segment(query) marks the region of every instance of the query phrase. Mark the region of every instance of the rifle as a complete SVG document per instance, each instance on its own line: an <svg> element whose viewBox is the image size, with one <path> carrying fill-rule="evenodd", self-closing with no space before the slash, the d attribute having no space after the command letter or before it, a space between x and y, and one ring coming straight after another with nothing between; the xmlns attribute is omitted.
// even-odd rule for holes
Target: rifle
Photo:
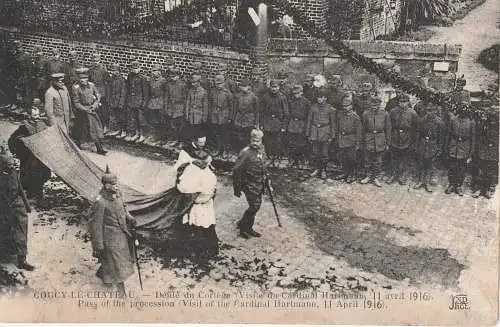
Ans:
<svg viewBox="0 0 500 327"><path fill-rule="evenodd" d="M139 240L138 242L137 235L135 229L132 229L133 241L133 247L134 255L136 263L137 270L140 284L141 290L143 290L143 285L139 260L137 249L138 244L139 246Z"/></svg>
<svg viewBox="0 0 500 327"><path fill-rule="evenodd" d="M274 211L278 224L279 227L282 227L281 223L277 209L273 194L271 185L271 181L269 177L266 177L265 186L269 194L270 200L272 204Z"/></svg>

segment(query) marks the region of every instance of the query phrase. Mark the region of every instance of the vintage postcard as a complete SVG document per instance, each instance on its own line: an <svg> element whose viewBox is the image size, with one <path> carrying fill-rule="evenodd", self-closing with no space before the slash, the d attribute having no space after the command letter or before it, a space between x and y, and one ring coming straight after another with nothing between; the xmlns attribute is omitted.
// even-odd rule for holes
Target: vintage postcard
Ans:
<svg viewBox="0 0 500 327"><path fill-rule="evenodd" d="M213 323L493 326L499 321L499 196L498 185L500 8L495 0L429 1L265 0L178 1L2 0L0 10L0 323L28 322L39 323Z"/></svg>

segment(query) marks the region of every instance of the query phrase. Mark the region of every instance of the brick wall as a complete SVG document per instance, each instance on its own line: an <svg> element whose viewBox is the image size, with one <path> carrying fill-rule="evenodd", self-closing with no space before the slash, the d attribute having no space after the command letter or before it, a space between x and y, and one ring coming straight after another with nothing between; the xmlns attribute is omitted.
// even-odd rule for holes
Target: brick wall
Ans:
<svg viewBox="0 0 500 327"><path fill-rule="evenodd" d="M232 79L239 81L243 78L248 77L252 70L253 63L248 55L235 52L222 48L208 48L193 46L183 43L178 44L180 45L149 42L136 42L136 44L128 44L124 41L115 41L108 43L101 43L82 41L74 41L50 36L36 35L23 35L4 29L0 29L0 33L6 33L2 39L11 40L17 37L22 43L22 49L32 54L35 45L41 45L44 52L49 53L52 48L59 48L62 58L67 58L69 52L72 48L77 51L78 57L84 64L90 64L91 54L97 52L101 54L103 63L109 66L112 63L119 63L124 74L134 55L147 72L155 64L164 65L168 59L173 59L176 67L180 70L182 75L189 76L193 71L193 63L197 61L202 62L204 74L210 78L214 77L217 69L221 63L226 63L228 67L228 72Z"/></svg>

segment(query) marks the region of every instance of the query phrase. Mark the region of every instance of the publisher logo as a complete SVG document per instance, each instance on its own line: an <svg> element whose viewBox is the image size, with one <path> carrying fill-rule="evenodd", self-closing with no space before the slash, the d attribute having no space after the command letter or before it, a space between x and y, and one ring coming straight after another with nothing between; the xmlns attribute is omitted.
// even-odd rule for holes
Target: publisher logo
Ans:
<svg viewBox="0 0 500 327"><path fill-rule="evenodd" d="M469 301L468 300L467 295L463 294L458 294L460 295L451 295L450 298L451 302L449 308L451 310L466 310L470 309Z"/></svg>

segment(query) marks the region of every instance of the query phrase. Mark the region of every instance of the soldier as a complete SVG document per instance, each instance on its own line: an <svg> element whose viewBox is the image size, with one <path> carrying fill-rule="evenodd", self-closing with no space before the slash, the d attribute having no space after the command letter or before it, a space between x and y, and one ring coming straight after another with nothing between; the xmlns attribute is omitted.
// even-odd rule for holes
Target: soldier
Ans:
<svg viewBox="0 0 500 327"><path fill-rule="evenodd" d="M259 237L262 235L253 229L256 214L260 208L265 187L265 183L267 183L267 171L265 165L266 158L265 151L262 141L263 135L262 131L254 129L250 135L250 144L240 152L233 169L233 187L235 196L240 197L242 192L244 193L249 207L244 213L242 218L238 221L237 225L239 229L239 234L242 238L247 239L254 237Z"/></svg>
<svg viewBox="0 0 500 327"><path fill-rule="evenodd" d="M432 193L430 187L434 172L434 163L440 158L445 136L445 125L440 116L439 107L430 103L425 108L427 112L420 120L417 131L416 142L416 151L418 158L418 181L414 188L415 189L424 188L427 192Z"/></svg>
<svg viewBox="0 0 500 327"><path fill-rule="evenodd" d="M46 70L47 74L62 73L68 72L67 63L61 59L61 55L59 50L57 48L53 48L52 53L52 57L47 60L46 66Z"/></svg>
<svg viewBox="0 0 500 327"><path fill-rule="evenodd" d="M148 99L146 109L146 118L148 125L152 128L149 132L146 142L150 142L153 144L157 144L161 138L165 138L166 134L166 129L162 127L167 123L165 114L165 110L167 103L167 97L166 80L162 75L161 70L161 66L157 64L152 66L151 77L148 82Z"/></svg>
<svg viewBox="0 0 500 327"><path fill-rule="evenodd" d="M498 111L493 108L482 113L477 130L477 139L476 158L478 159L479 173L478 180L479 188L472 196L476 198L482 195L487 198L491 198L495 187L498 183L498 175L499 125Z"/></svg>
<svg viewBox="0 0 500 327"><path fill-rule="evenodd" d="M289 100L289 108L290 114L287 129L286 143L288 146L288 152L292 161L290 166L293 167L305 164L307 149L306 124L311 106L310 102L303 96L303 87L300 85L295 85L292 90L292 96Z"/></svg>
<svg viewBox="0 0 500 327"><path fill-rule="evenodd" d="M214 144L218 155L221 155L225 158L227 154L227 146L230 139L228 132L230 128L231 120L233 116L233 97L231 92L226 88L226 84L223 75L216 75L214 81L215 87L211 90L209 98L209 119L211 123L212 141Z"/></svg>
<svg viewBox="0 0 500 327"><path fill-rule="evenodd" d="M203 71L202 66L203 68L203 64L200 62L194 62L193 65L193 75L198 75L200 76L199 85L205 89L205 90L209 90L211 88L211 84L209 80ZM194 87L193 86L191 83L190 88Z"/></svg>
<svg viewBox="0 0 500 327"><path fill-rule="evenodd" d="M343 84L342 79L340 75L331 75L328 81L328 103L331 105L336 109L340 108L342 99L345 91Z"/></svg>
<svg viewBox="0 0 500 327"><path fill-rule="evenodd" d="M254 68L252 71L252 87L251 89L256 96L260 99L262 98L267 91L268 87L265 79L261 72L258 68ZM236 98L236 96L240 91L239 87L233 94Z"/></svg>
<svg viewBox="0 0 500 327"><path fill-rule="evenodd" d="M388 113L389 112L394 108L399 105L399 100L401 96L405 95L405 93L401 90L397 88L396 90L395 88L395 96L396 97L390 98L386 104L385 109Z"/></svg>
<svg viewBox="0 0 500 327"><path fill-rule="evenodd" d="M271 164L274 164L275 160L280 160L284 155L284 144L283 144L285 129L288 123L289 112L288 107L288 102L286 96L280 92L280 87L277 81L274 80L270 82L270 88L264 95L261 101L261 121L262 129L266 136L264 140L265 148L271 159Z"/></svg>
<svg viewBox="0 0 500 327"><path fill-rule="evenodd" d="M320 174L321 178L326 179L326 167L328 163L329 155L329 147L335 136L335 109L327 103L327 91L324 89L319 89L317 93L317 103L312 105L307 119L306 128L306 135L308 139L312 144L312 157L313 163L315 169L310 176L314 177Z"/></svg>
<svg viewBox="0 0 500 327"><path fill-rule="evenodd" d="M12 241L17 258L17 268L33 272L34 267L26 261L27 249L28 214L31 210L21 185L18 174L16 170L16 163L13 157L8 153L5 146L1 149L0 156L0 209L0 221L6 222L9 229L10 238Z"/></svg>
<svg viewBox="0 0 500 327"><path fill-rule="evenodd" d="M475 147L476 139L476 123L463 112L460 113L451 117L448 128L448 135L445 139L445 147L449 158L448 163L448 176L449 184L445 191L446 195L454 192L460 196L463 196L462 186L465 176L468 162L470 162ZM462 103L467 105L467 102Z"/></svg>
<svg viewBox="0 0 500 327"><path fill-rule="evenodd" d="M356 174L356 159L357 153L360 148L362 137L362 130L361 121L358 115L353 110L353 97L351 92L346 92L342 100L340 110L337 110L336 115L336 125L338 153L339 158L342 165L343 173L338 179L342 179L349 183L353 183L357 179Z"/></svg>
<svg viewBox="0 0 500 327"><path fill-rule="evenodd" d="M255 94L251 91L250 82L247 78L241 81L240 88L241 92L236 95L232 120L234 125L234 150L239 151L243 148L248 136L253 128L259 128L260 116L259 102Z"/></svg>
<svg viewBox="0 0 500 327"><path fill-rule="evenodd" d="M408 95L402 95L399 99L399 105L391 110L390 115L392 129L391 132L391 151L393 167L393 174L388 183L391 184L397 181L401 185L406 185L405 175L406 171L409 167L409 163L412 147L415 140L418 124L418 117L414 110L410 107L410 101Z"/></svg>
<svg viewBox="0 0 500 327"><path fill-rule="evenodd" d="M108 104L110 111L110 128L116 130L108 135L115 136L122 139L127 136L127 112L125 107L126 89L126 79L121 75L119 70L120 68L117 63L113 63L110 67L109 71L110 75L107 87L106 93L108 96Z"/></svg>
<svg viewBox="0 0 500 327"><path fill-rule="evenodd" d="M97 111L103 125L103 132L105 135L108 133L109 125L109 116L110 114L108 102L108 97L106 93L107 84L109 83L109 74L104 64L102 64L100 54L94 52L93 57L93 62L90 66L88 71L89 81L95 85L100 96L100 102L101 104Z"/></svg>
<svg viewBox="0 0 500 327"><path fill-rule="evenodd" d="M38 205L42 207L45 205L43 195L43 185L50 177L50 170L31 153L24 145L20 138L30 136L42 131L48 127L40 115L41 100L35 97L31 109L30 118L23 123L10 137L8 141L9 149L20 161L20 179L22 186L26 191L26 194L29 199L34 199Z"/></svg>
<svg viewBox="0 0 500 327"><path fill-rule="evenodd" d="M415 105L413 109L416 113L419 118L425 117L424 116L428 114L429 109L427 108L432 107L431 109L434 110L433 105L428 101L424 99L419 101L415 104Z"/></svg>
<svg viewBox="0 0 500 327"><path fill-rule="evenodd" d="M378 180L378 177L381 172L382 166L382 160L384 152L388 150L391 143L391 121L388 113L380 108L381 100L377 97L373 97L370 107L370 110L364 112L362 117L363 133L363 144L365 156L365 164L369 175L359 182L362 184L372 183L378 187L383 187Z"/></svg>
<svg viewBox="0 0 500 327"><path fill-rule="evenodd" d="M370 104L372 103L373 93L373 86L371 83L367 82L362 84L360 90L359 94L355 94L353 97L353 104L352 104L354 111L359 115L357 116L362 117L363 113L367 110L369 110Z"/></svg>
<svg viewBox="0 0 500 327"><path fill-rule="evenodd" d="M93 256L98 259L101 264L96 274L103 282L106 287L111 287L115 284L122 296L125 294L125 282L134 272L134 266L135 260L133 238L131 230L135 227L136 223L135 219L126 209L122 195L119 189L117 177L109 171L108 166L105 173L101 178L103 186L91 209L89 217L89 230L92 242Z"/></svg>
<svg viewBox="0 0 500 327"><path fill-rule="evenodd" d="M187 132L189 135L188 140L192 137L191 133L196 130L201 131L205 131L208 118L208 94L205 88L201 86L201 75L192 75L191 82L191 89L188 90L186 101L185 112L185 118L187 122Z"/></svg>
<svg viewBox="0 0 500 327"><path fill-rule="evenodd" d="M144 137L142 131L144 124L144 109L146 105L147 97L147 78L142 74L139 62L133 61L130 66L131 70L127 76L126 85L126 90L127 90L125 103L127 108L128 126L128 135L125 139L125 141L130 141L143 142L145 138Z"/></svg>
<svg viewBox="0 0 500 327"><path fill-rule="evenodd" d="M314 80L314 74L306 74L306 78L303 84L303 91L304 97L312 103L316 101L316 97L315 92L316 89L313 84Z"/></svg>
<svg viewBox="0 0 500 327"><path fill-rule="evenodd" d="M21 49L21 42L18 40L14 40L14 50L12 54L11 62L8 64L11 72L7 72L8 77L12 78L12 83L15 87L16 94L13 94L13 100L17 100L17 97L21 97L23 106L24 105L27 107L31 105L32 99L33 98L32 83L31 79L32 79L33 68L31 64L31 60L30 56ZM8 75L12 74L12 76Z"/></svg>
<svg viewBox="0 0 500 327"><path fill-rule="evenodd" d="M35 55L34 58L34 74L35 78L34 89L35 92L34 97L43 98L45 93L50 85L49 84L47 77L52 74L48 74L47 67L47 63L48 61L43 52L42 47L37 45L34 50Z"/></svg>
<svg viewBox="0 0 500 327"><path fill-rule="evenodd" d="M102 145L103 133L102 123L97 113L100 103L100 95L95 84L89 81L88 68L84 68L78 70L80 80L72 86L72 100L75 111L76 125L75 142L80 149L83 141L91 141L95 143L97 154L104 155L108 152L104 150Z"/></svg>
<svg viewBox="0 0 500 327"><path fill-rule="evenodd" d="M51 74L51 85L45 93L44 99L44 107L48 120L48 125L50 126L59 125L66 134L69 135L73 126L73 120L75 116L72 109L70 95L64 83L64 74L62 73Z"/></svg>
<svg viewBox="0 0 500 327"><path fill-rule="evenodd" d="M235 81L230 78L228 71L228 67L226 63L220 63L218 71L218 75L222 75L223 76L225 80L224 84L224 88L230 91L232 95L235 95L239 90L238 86Z"/></svg>
<svg viewBox="0 0 500 327"><path fill-rule="evenodd" d="M79 81L78 75L76 70L83 67L83 66L78 59L77 53L75 50L71 50L70 52L69 50L69 64L66 66L67 70L65 73L66 77L65 83L68 88L72 88L73 84Z"/></svg>
<svg viewBox="0 0 500 327"><path fill-rule="evenodd" d="M167 96L166 119L169 123L169 130L172 141L167 145L173 145L177 141L181 141L185 114L185 109L187 90L187 84L180 78L178 69L174 67L169 70L169 80L166 87Z"/></svg>

